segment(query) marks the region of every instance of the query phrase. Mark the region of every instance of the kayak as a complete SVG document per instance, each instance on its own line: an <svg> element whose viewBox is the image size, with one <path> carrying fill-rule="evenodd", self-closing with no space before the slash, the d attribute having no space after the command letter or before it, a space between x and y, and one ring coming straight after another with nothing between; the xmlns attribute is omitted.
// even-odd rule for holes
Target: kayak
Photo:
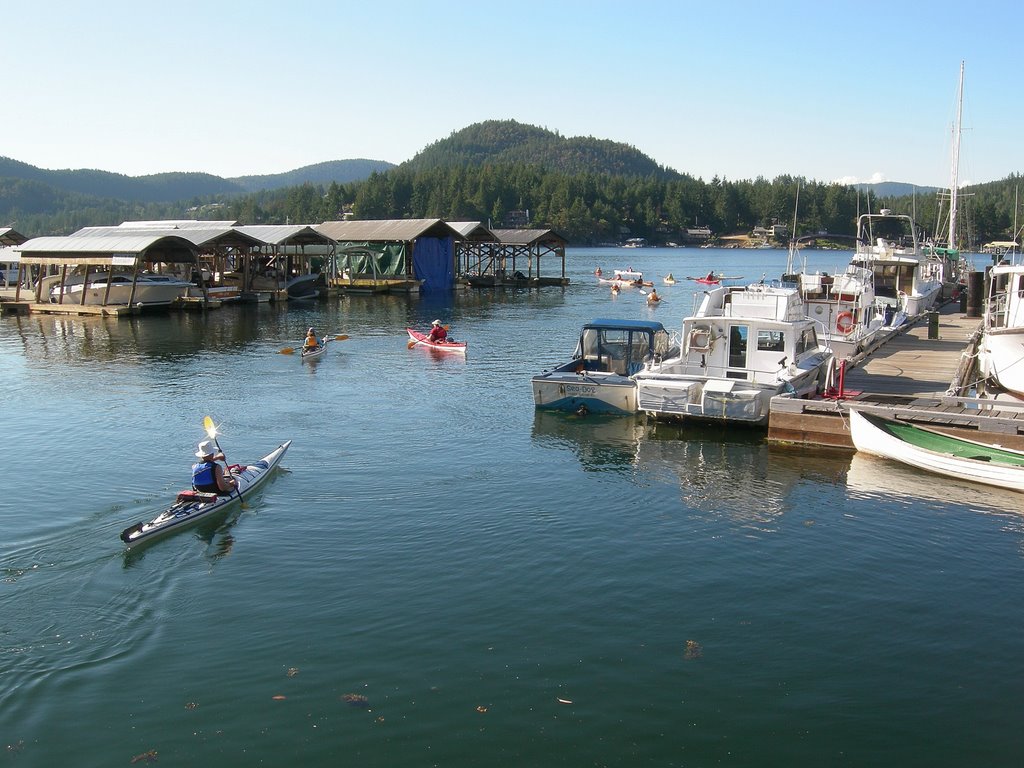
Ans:
<svg viewBox="0 0 1024 768"><path fill-rule="evenodd" d="M717 275L712 279L705 277L687 277L687 279L701 284L716 285L720 284L721 281L726 280L739 280L743 279L742 276L733 276Z"/></svg>
<svg viewBox="0 0 1024 768"><path fill-rule="evenodd" d="M327 344L326 345L326 339L315 347L309 348L303 347L301 351L301 360L313 360L317 359L325 352Z"/></svg>
<svg viewBox="0 0 1024 768"><path fill-rule="evenodd" d="M120 538L129 548L171 532L185 528L241 500L245 494L250 493L264 483L271 475L290 445L290 439L260 460L250 465L230 465L229 473L237 482L237 488L228 496L189 490L179 492L174 503L149 522L138 523L127 528L120 533Z"/></svg>
<svg viewBox="0 0 1024 768"><path fill-rule="evenodd" d="M428 340L428 334L421 333L411 328L406 328L411 339L417 343L413 346L425 346L434 349L448 352L465 353L468 345L467 342L448 341L436 342Z"/></svg>

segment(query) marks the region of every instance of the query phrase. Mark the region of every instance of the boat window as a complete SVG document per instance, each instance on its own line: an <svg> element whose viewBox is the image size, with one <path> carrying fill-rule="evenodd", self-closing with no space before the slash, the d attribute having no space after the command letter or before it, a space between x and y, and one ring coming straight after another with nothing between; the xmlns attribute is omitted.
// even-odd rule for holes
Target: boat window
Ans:
<svg viewBox="0 0 1024 768"><path fill-rule="evenodd" d="M742 325L734 325L730 327L729 336L729 367L734 368L746 368L746 362L748 331L748 326Z"/></svg>
<svg viewBox="0 0 1024 768"><path fill-rule="evenodd" d="M636 331L631 334L628 358L630 362L642 362L647 358L651 351L650 334L645 331Z"/></svg>
<svg viewBox="0 0 1024 768"><path fill-rule="evenodd" d="M811 327L804 330L801 334L797 344L796 353L797 357L806 352L812 352L817 350L818 346L815 329Z"/></svg>
<svg viewBox="0 0 1024 768"><path fill-rule="evenodd" d="M581 356L587 358L596 358L599 354L599 342L600 338L599 333L596 329L588 329L583 330L580 345Z"/></svg>
<svg viewBox="0 0 1024 768"><path fill-rule="evenodd" d="M669 353L671 346L671 338L667 332L659 330L654 334L654 353L660 356L664 356Z"/></svg>
<svg viewBox="0 0 1024 768"><path fill-rule="evenodd" d="M757 346L757 351L784 351L785 347L785 337L783 331L779 330L772 330L762 329L758 331Z"/></svg>

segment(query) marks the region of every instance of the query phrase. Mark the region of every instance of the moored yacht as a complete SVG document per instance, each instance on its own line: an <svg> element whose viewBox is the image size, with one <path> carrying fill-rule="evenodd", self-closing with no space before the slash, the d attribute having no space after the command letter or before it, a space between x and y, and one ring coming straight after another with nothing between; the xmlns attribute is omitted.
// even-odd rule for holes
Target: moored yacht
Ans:
<svg viewBox="0 0 1024 768"><path fill-rule="evenodd" d="M838 359L849 358L868 348L886 325L885 305L875 300L874 277L871 270L851 263L843 273L834 275L820 273L810 274L805 272L783 278L792 280L798 289L806 309L806 316L820 324L818 330L827 341Z"/></svg>
<svg viewBox="0 0 1024 768"><path fill-rule="evenodd" d="M656 417L705 419L760 425L767 424L771 397L778 395L808 398L823 388L834 359L831 349L819 340L815 330L816 323L805 316L806 309L797 289L757 284L743 287L722 286L697 294L698 308L682 324L682 349L677 356L653 362L635 375L638 409Z"/></svg>
<svg viewBox="0 0 1024 768"><path fill-rule="evenodd" d="M141 308L154 307L168 307L176 300L186 294L193 284L173 276L149 273L141 273L134 277L131 273L109 272L97 272L86 275L78 273L68 276L61 286L60 277L45 278L49 283L48 297L51 303L96 305L129 305Z"/></svg>

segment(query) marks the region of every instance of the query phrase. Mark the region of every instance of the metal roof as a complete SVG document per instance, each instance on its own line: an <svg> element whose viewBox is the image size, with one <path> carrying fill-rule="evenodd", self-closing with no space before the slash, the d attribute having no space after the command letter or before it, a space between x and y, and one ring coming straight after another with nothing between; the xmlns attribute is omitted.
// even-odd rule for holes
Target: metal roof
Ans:
<svg viewBox="0 0 1024 768"><path fill-rule="evenodd" d="M478 221L472 221L468 222L447 222L448 225L459 233L463 238L478 241L498 241L493 231L484 226Z"/></svg>
<svg viewBox="0 0 1024 768"><path fill-rule="evenodd" d="M276 245L302 245L331 243L331 238L312 226L306 225L251 225L238 227L238 231L260 240L263 244Z"/></svg>
<svg viewBox="0 0 1024 768"><path fill-rule="evenodd" d="M123 237L130 232L135 234L148 236L152 235L175 236L189 241L198 247L223 247L246 248L257 247L264 244L264 241L241 232L241 228L225 225L218 225L218 222L201 222L211 226L204 228L191 228L179 229L172 227L164 229L146 226L139 229L132 229L123 224L116 226L85 227L73 233L70 237Z"/></svg>
<svg viewBox="0 0 1024 768"><path fill-rule="evenodd" d="M461 239L462 235L441 219L403 219L399 220L330 221L318 225L315 229L337 242L405 242L412 241L420 237L454 237Z"/></svg>
<svg viewBox="0 0 1024 768"><path fill-rule="evenodd" d="M549 229L494 229L493 233L500 243L514 245L529 245L541 242L554 242L564 245L568 242L560 235Z"/></svg>
<svg viewBox="0 0 1024 768"><path fill-rule="evenodd" d="M0 245L18 245L28 240L28 238L12 228L6 227L8 228L0 228Z"/></svg>
<svg viewBox="0 0 1024 768"><path fill-rule="evenodd" d="M169 262L195 262L196 246L182 237L155 233L125 232L121 238L104 235L89 235L62 237L49 236L30 239L16 248L21 254L21 260L25 263L45 263L49 261L63 261L87 263L112 263L115 257L138 257L145 253L147 260Z"/></svg>
<svg viewBox="0 0 1024 768"><path fill-rule="evenodd" d="M129 229L197 229L225 227L237 227L237 221L233 220L213 221L191 220L156 220L152 221L125 221L118 227Z"/></svg>
<svg viewBox="0 0 1024 768"><path fill-rule="evenodd" d="M654 332L666 330L662 323L655 321L635 320L613 319L597 318L585 324L584 328L608 328L638 330L646 330Z"/></svg>

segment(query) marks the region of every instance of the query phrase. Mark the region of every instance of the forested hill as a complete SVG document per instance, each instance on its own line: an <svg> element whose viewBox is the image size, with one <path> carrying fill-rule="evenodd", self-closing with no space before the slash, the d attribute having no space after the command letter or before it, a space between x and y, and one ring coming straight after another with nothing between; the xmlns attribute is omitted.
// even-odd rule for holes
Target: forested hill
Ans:
<svg viewBox="0 0 1024 768"><path fill-rule="evenodd" d="M664 180L680 179L680 174L657 164L654 160L630 145L591 137L565 137L543 128L522 124L512 120L493 120L474 124L428 146L410 160L400 166L403 170L415 172L438 168L479 167L486 165L524 165L541 166L547 171L572 175L594 173L622 176L654 177Z"/></svg>
<svg viewBox="0 0 1024 768"><path fill-rule="evenodd" d="M7 157L0 157L0 179L11 179L38 183L64 193L71 193L100 198L109 198L134 201L139 203L166 202L194 197L245 192L243 188L227 180L210 174L177 172L135 177L93 169L57 170L42 169Z"/></svg>
<svg viewBox="0 0 1024 768"><path fill-rule="evenodd" d="M40 184L56 197L71 194L94 198L125 201L139 204L162 203L242 194L302 185L307 183L326 186L333 182L348 183L364 179L374 172L382 172L396 166L390 162L361 159L329 161L278 174L246 176L228 179L207 173L191 172L176 172L133 177L106 171L86 169L64 170L43 169L6 157L0 157L0 179L9 182L4 187L9 189L12 182L30 182L37 190Z"/></svg>
<svg viewBox="0 0 1024 768"><path fill-rule="evenodd" d="M363 159L349 159L324 162L277 174L236 177L228 179L248 192L254 192L310 184L328 186L332 183L345 184L365 179L375 172L383 172L395 167L395 164L386 161Z"/></svg>

